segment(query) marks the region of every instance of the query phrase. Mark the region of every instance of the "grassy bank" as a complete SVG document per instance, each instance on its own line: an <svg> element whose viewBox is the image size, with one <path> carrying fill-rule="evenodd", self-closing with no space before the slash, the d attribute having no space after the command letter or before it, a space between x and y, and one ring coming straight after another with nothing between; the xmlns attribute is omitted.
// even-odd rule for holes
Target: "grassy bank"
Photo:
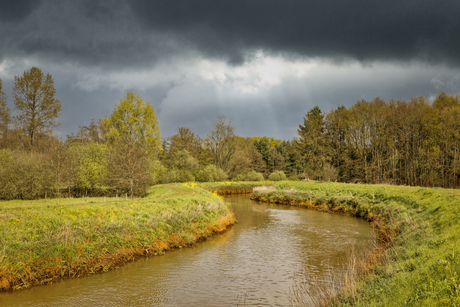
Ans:
<svg viewBox="0 0 460 307"><path fill-rule="evenodd" d="M334 305L381 306L460 306L460 191L443 189L378 185L363 185L310 182L282 182L275 184L275 189L255 192L252 198L263 201L311 207L315 209L361 217L371 222L378 230L381 243L387 247L379 257L382 262L373 265L373 272L358 280L356 288L341 295Z"/></svg>
<svg viewBox="0 0 460 307"><path fill-rule="evenodd" d="M0 291L17 290L40 284L49 283L61 278L76 277L89 274L107 271L139 256L161 254L168 249L186 246L211 235L223 231L235 222L234 216L219 197L199 187L191 188L179 184L156 186L150 189L147 197L141 199L87 198L60 199L28 201L0 201Z"/></svg>
<svg viewBox="0 0 460 307"><path fill-rule="evenodd" d="M218 182L196 183L186 183L185 186L198 186L210 191L219 195L231 195L246 194L250 194L253 192L253 188L265 185L273 185L274 181L237 181L233 182L227 181L229 182Z"/></svg>

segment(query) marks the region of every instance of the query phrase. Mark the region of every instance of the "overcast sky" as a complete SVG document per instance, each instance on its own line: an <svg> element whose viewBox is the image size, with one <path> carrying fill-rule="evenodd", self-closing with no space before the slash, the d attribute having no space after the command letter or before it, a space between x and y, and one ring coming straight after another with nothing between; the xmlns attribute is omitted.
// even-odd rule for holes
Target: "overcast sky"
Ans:
<svg viewBox="0 0 460 307"><path fill-rule="evenodd" d="M339 0L138 0L132 1L0 0L0 76L12 110L11 92L14 77L35 66L52 75L63 110L59 130L61 135L77 131L79 126L88 125L92 118L100 118L110 114L127 89L134 89L153 105L160 121L161 135L165 137L173 135L177 127L184 126L205 137L220 114L233 119L237 134L244 136L271 136L281 139L292 139L306 112L317 105L325 112L342 105L349 106L358 100L378 97L397 100L420 96L432 99L441 91L458 95L460 87L460 1L430 0L409 1Z"/></svg>

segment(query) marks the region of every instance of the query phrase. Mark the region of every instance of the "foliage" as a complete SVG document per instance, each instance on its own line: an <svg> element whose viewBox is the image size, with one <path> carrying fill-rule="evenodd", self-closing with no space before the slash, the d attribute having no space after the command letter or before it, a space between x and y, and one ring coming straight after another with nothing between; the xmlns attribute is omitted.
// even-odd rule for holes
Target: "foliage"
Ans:
<svg viewBox="0 0 460 307"><path fill-rule="evenodd" d="M198 172L199 177L200 181L205 182L214 182L225 181L228 177L228 175L220 168L212 164L207 166L203 169Z"/></svg>
<svg viewBox="0 0 460 307"><path fill-rule="evenodd" d="M80 154L79 168L76 183L77 187L82 190L93 190L102 186L106 180L107 172L107 159L109 148L105 145L94 143L87 145L80 145L78 149L74 147L75 149L80 150L79 154Z"/></svg>
<svg viewBox="0 0 460 307"><path fill-rule="evenodd" d="M386 102L379 98L369 101L362 100L348 108L340 107L324 115L317 106L308 112L304 119L304 125L299 126L299 137L297 144L302 156L293 158L303 164L303 170L311 179L336 180L346 182L383 183L428 186L459 187L460 180L460 96L450 96L441 92L431 104L422 97L413 98L407 101L394 101ZM294 153L291 147L288 152ZM336 177L333 169L337 171Z"/></svg>
<svg viewBox="0 0 460 307"><path fill-rule="evenodd" d="M338 177L338 173L336 169L334 167L327 163L325 163L323 167L322 174L322 178L326 181L336 181L337 177Z"/></svg>
<svg viewBox="0 0 460 307"><path fill-rule="evenodd" d="M16 151L12 151L8 149L4 149L0 151L0 199L31 199L39 197L44 197L46 193L51 194L54 186L54 179L47 156L43 154L34 152Z"/></svg>
<svg viewBox="0 0 460 307"><path fill-rule="evenodd" d="M277 181L286 180L286 176L284 172L282 171L276 171L269 175L268 179L271 181Z"/></svg>
<svg viewBox="0 0 460 307"><path fill-rule="evenodd" d="M324 152L325 150L325 141L324 134L325 130L324 123L324 115L318 106L316 106L306 114L304 118L304 125L299 125L298 133L299 135L299 145L302 151L302 158L306 167L314 171L316 179L320 179L319 172L323 166L325 158Z"/></svg>
<svg viewBox="0 0 460 307"><path fill-rule="evenodd" d="M234 178L235 181L261 181L265 180L263 174L257 172L253 170L243 174L239 175Z"/></svg>
<svg viewBox="0 0 460 307"><path fill-rule="evenodd" d="M15 76L14 81L13 95L14 103L19 113L16 119L18 123L26 133L30 140L30 145L34 146L35 139L37 134L49 132L49 129L55 128L60 124L56 120L61 113L61 102L55 97L56 91L54 87L54 82L50 74L44 75L42 71L36 67L32 67L29 71L25 71L22 76Z"/></svg>
<svg viewBox="0 0 460 307"><path fill-rule="evenodd" d="M152 154L156 154L161 148L160 143L161 139L158 119L152 106L149 102L143 100L143 98L132 90L129 90L124 97L119 102L110 116L101 120L102 129L106 132L105 137L110 143L125 142L137 143L146 148Z"/></svg>

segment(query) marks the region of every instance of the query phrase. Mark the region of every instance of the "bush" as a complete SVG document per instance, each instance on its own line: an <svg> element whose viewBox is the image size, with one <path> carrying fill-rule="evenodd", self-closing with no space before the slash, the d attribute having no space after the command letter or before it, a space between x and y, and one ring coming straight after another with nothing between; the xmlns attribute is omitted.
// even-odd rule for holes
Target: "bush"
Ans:
<svg viewBox="0 0 460 307"><path fill-rule="evenodd" d="M264 179L264 177L262 173L259 173L253 170L251 171L237 176L232 180L237 181L263 181Z"/></svg>
<svg viewBox="0 0 460 307"><path fill-rule="evenodd" d="M46 192L49 195L54 192L54 187L55 179L51 171L48 157L43 154L32 152L13 151L6 149L0 151L0 199L34 199L45 196Z"/></svg>
<svg viewBox="0 0 460 307"><path fill-rule="evenodd" d="M272 181L277 181L286 180L286 176L284 172L282 171L276 171L269 175L268 179Z"/></svg>
<svg viewBox="0 0 460 307"><path fill-rule="evenodd" d="M322 176L324 180L329 181L336 181L338 177L338 173L336 169L332 166L328 164L325 164L322 171Z"/></svg>
<svg viewBox="0 0 460 307"><path fill-rule="evenodd" d="M165 166L158 160L153 163L153 168L154 170L152 175L154 184L160 184L180 182L185 182L194 181L195 177L189 170L183 169L172 168L170 169Z"/></svg>
<svg viewBox="0 0 460 307"><path fill-rule="evenodd" d="M203 182L216 182L223 181L227 180L228 176L226 172L214 165L208 165L203 169L198 172L198 176L197 177Z"/></svg>

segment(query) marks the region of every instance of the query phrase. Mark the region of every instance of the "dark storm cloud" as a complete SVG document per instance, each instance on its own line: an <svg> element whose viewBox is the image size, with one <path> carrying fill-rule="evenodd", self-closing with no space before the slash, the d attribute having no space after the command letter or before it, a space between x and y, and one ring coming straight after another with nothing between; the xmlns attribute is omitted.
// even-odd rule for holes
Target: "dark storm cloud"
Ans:
<svg viewBox="0 0 460 307"><path fill-rule="evenodd" d="M0 36L2 40L0 47L0 60L6 56L36 56L53 60L79 63L87 66L94 65L113 67L135 67L152 65L163 59L188 52L199 52L205 56L223 59L232 63L239 64L249 57L252 51L261 49L268 53L307 57L327 57L340 60L352 58L362 61L387 60L419 60L431 63L460 64L460 17L460 2L432 0L418 1L323 0L319 1L305 0L221 0L193 0L77 1L52 1L2 0L0 12Z"/></svg>
<svg viewBox="0 0 460 307"><path fill-rule="evenodd" d="M26 17L37 7L38 7L41 1L37 0L2 0L0 3L0 19L8 21L21 21Z"/></svg>
<svg viewBox="0 0 460 307"><path fill-rule="evenodd" d="M327 57L351 57L360 60L401 60L418 59L433 62L451 61L460 64L460 17L460 2L435 0L415 1L388 0L382 1L358 0L291 0L287 1L271 0L227 0L223 1L207 0L178 0L158 1L136 0L132 6L137 15L152 29L184 33L184 37L196 44L202 51L211 55L225 55L236 61L242 59L246 50L259 48L275 52L286 52L301 55Z"/></svg>

